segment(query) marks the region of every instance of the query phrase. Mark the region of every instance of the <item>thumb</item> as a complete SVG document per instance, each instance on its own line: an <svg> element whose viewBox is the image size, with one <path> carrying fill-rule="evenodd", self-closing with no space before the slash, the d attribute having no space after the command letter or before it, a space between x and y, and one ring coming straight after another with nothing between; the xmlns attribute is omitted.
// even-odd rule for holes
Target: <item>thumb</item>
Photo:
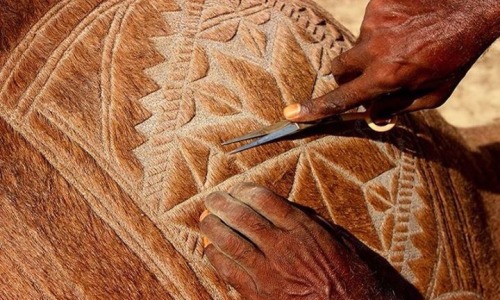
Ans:
<svg viewBox="0 0 500 300"><path fill-rule="evenodd" d="M344 112L352 108L366 103L384 93L383 89L378 88L370 78L363 74L355 79L341 86L329 93L318 98L310 100L301 104L291 104L284 109L284 115L286 119L295 122L306 122L319 120L330 116Z"/></svg>

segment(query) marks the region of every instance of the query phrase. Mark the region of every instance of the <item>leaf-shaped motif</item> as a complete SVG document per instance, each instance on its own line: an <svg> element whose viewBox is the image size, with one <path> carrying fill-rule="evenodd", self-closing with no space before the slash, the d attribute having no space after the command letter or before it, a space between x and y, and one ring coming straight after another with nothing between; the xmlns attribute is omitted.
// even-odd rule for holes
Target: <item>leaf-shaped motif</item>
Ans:
<svg viewBox="0 0 500 300"><path fill-rule="evenodd" d="M209 69L209 61L205 50L202 46L198 45L197 45L193 53L193 61L191 65L192 66L190 71L189 80L190 81L196 81L202 78L206 77Z"/></svg>
<svg viewBox="0 0 500 300"><path fill-rule="evenodd" d="M326 205L333 214L333 220L341 226L349 226L351 232L372 248L377 249L381 249L381 243L374 225L372 217L366 204L363 192L359 186L354 183L356 175L346 173L332 165L332 160L335 156L334 151L327 155L319 155L318 150L321 151L322 147L314 151L309 150L309 162L313 173L323 197ZM359 170L353 170L353 173L362 172Z"/></svg>
<svg viewBox="0 0 500 300"><path fill-rule="evenodd" d="M235 36L239 26L240 20L238 19L231 19L221 23L217 23L205 29L199 36L201 38L206 39L223 42L227 42L231 40Z"/></svg>
<svg viewBox="0 0 500 300"><path fill-rule="evenodd" d="M220 66L224 70L225 74L231 75L226 78L239 88L239 92L246 111L255 116L264 120L279 120L282 116L282 111L283 103L280 92L272 75L265 70L262 66L252 63L247 60L242 60L221 52L215 51L213 55Z"/></svg>
<svg viewBox="0 0 500 300"><path fill-rule="evenodd" d="M336 56L332 56L329 51L327 51L323 50L323 54L321 57L321 65L319 71L320 75L325 76L326 76L332 73L331 68L331 63L335 57Z"/></svg>
<svg viewBox="0 0 500 300"><path fill-rule="evenodd" d="M387 170L391 170L395 167L392 161L379 151L376 145L367 139L360 139L358 140L335 144L329 144L314 150L318 155L324 158L327 163L344 172L345 172L344 177L359 182L364 183L369 182L375 178L385 178L385 174ZM366 161L364 157L373 157L373 159L377 161L377 164L372 164Z"/></svg>
<svg viewBox="0 0 500 300"><path fill-rule="evenodd" d="M203 25L207 24L208 25L207 21L214 19L218 17L230 14L234 12L234 8L228 5L223 5L223 3L218 4L220 5L213 6L208 8L203 11L202 20ZM206 29L207 28L202 25L202 29Z"/></svg>
<svg viewBox="0 0 500 300"><path fill-rule="evenodd" d="M385 250L389 250L391 248L393 236L394 232L395 222L394 214L390 213L392 214L387 214L384 218L382 225L379 231L381 234L381 240L383 247Z"/></svg>
<svg viewBox="0 0 500 300"><path fill-rule="evenodd" d="M176 127L180 127L186 124L192 120L195 115L196 112L194 99L192 93L185 92L182 96L180 104L177 112L176 113Z"/></svg>
<svg viewBox="0 0 500 300"><path fill-rule="evenodd" d="M223 102L218 102L214 101L214 97L208 94L201 92L196 92L195 97L196 101L202 104L203 108L210 112L210 113L215 115L224 116L233 115L237 113L237 111L232 107Z"/></svg>
<svg viewBox="0 0 500 300"><path fill-rule="evenodd" d="M223 5L229 6L234 10L240 5L242 0L215 0L215 2L217 2Z"/></svg>
<svg viewBox="0 0 500 300"><path fill-rule="evenodd" d="M252 182L271 188L276 193L286 198L288 197L295 182L296 175L298 171L298 164L300 157L300 153L297 152L290 155L285 159L280 160L276 163L269 167L269 169L264 172L256 172L251 175L249 179ZM317 203L321 203L321 198L310 198L309 201L314 201ZM279 174L276 176L267 176L270 174Z"/></svg>
<svg viewBox="0 0 500 300"><path fill-rule="evenodd" d="M183 156L184 160L189 168L192 175L196 182L199 187L204 187L207 177L209 159L210 153L210 149L206 146L201 144L194 139L185 137L179 140L181 148L179 151Z"/></svg>
<svg viewBox="0 0 500 300"><path fill-rule="evenodd" d="M242 22L240 26L240 34L243 44L255 55L259 57L263 57L266 51L267 39L265 33L260 30L257 26L246 22Z"/></svg>
<svg viewBox="0 0 500 300"><path fill-rule="evenodd" d="M335 221L334 216L329 211L322 201L316 201L320 199L326 201L319 185L313 173L307 154L303 153L299 159L296 165L295 177L289 197L293 202L299 203L302 205L310 208L327 220Z"/></svg>
<svg viewBox="0 0 500 300"><path fill-rule="evenodd" d="M309 55L312 65L316 71L319 71L321 69L323 61L324 51L323 47L320 45L314 45L314 46L310 48L310 53Z"/></svg>
<svg viewBox="0 0 500 300"><path fill-rule="evenodd" d="M276 35L277 37L274 44L272 56L272 70L276 77L278 84L287 104L303 102L311 98L315 82L316 73L308 60L304 51L299 44L290 29L283 24L277 25Z"/></svg>
<svg viewBox="0 0 500 300"><path fill-rule="evenodd" d="M247 20L255 24L261 25L266 23L270 20L271 16L271 11L268 9L264 9L245 18Z"/></svg>
<svg viewBox="0 0 500 300"><path fill-rule="evenodd" d="M160 201L159 210L160 214L169 210L181 203L186 199L192 196L193 191L198 192L200 187L197 184L195 178L197 174L193 174L183 155L179 149L173 149L169 154L169 160L168 165L173 167L175 169L164 174L165 178L161 178L167 183L167 188L164 189ZM182 177L178 176L182 173Z"/></svg>
<svg viewBox="0 0 500 300"><path fill-rule="evenodd" d="M224 153L215 153L210 156L209 163L209 168L207 176L206 185L208 187L213 187L242 172L242 170L235 164L235 160L229 156Z"/></svg>
<svg viewBox="0 0 500 300"><path fill-rule="evenodd" d="M262 2L264 1L258 0L239 0L240 4L239 6L240 10L246 9L260 5L262 5Z"/></svg>
<svg viewBox="0 0 500 300"><path fill-rule="evenodd" d="M232 115L237 113L241 111L241 103L238 97L231 91L226 87L220 84L215 83L211 82L207 82L202 84L197 85L194 91L194 97L197 102L201 104L203 108L213 114L222 116L227 115Z"/></svg>

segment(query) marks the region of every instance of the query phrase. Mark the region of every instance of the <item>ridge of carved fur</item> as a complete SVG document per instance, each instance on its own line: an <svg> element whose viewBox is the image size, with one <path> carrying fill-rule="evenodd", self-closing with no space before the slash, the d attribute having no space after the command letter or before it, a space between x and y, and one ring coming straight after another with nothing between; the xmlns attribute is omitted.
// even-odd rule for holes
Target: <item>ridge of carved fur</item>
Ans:
<svg viewBox="0 0 500 300"><path fill-rule="evenodd" d="M424 113L405 118L394 132L377 136L359 124L342 124L311 135L266 145L235 156L227 154L235 146L221 147L220 142L280 119L283 105L319 96L336 87L328 66L332 58L352 46L353 36L312 1L218 0L112 0L34 1L28 6L13 0L0 7L0 17L16 29L9 31L2 24L0 42L0 209L2 229L0 243L0 289L0 298L128 298L223 299L238 298L234 291L222 283L203 256L198 225L203 196L242 181L253 181L267 186L295 202L313 208L325 218L346 228L380 255L430 299L478 298L494 294L496 264L477 198L470 181L474 179L473 160L463 142L435 113Z"/></svg>

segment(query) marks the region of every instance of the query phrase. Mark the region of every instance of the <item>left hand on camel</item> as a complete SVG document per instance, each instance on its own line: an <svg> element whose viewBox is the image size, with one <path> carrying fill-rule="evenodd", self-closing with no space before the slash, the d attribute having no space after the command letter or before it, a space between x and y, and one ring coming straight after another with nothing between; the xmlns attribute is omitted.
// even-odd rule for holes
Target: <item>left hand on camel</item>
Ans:
<svg viewBox="0 0 500 300"><path fill-rule="evenodd" d="M288 201L265 188L252 184L236 185L229 193L218 192L210 195L204 200L208 211L201 216L201 230L210 242L206 247L205 254L223 279L240 292L245 299L394 299L392 292L382 288L373 273L346 242L340 236L336 237L312 217L293 205Z"/></svg>

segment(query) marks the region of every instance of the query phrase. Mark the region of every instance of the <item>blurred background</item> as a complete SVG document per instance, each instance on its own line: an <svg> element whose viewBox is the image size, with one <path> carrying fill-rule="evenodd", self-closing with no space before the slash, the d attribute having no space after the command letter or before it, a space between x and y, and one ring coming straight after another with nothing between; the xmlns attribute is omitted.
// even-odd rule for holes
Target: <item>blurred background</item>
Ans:
<svg viewBox="0 0 500 300"><path fill-rule="evenodd" d="M448 122L458 127L471 127L489 124L495 119L500 120L500 40L497 40L469 72L451 97L439 110ZM368 0L314 0L329 11L332 15L357 36L359 34L359 30Z"/></svg>

